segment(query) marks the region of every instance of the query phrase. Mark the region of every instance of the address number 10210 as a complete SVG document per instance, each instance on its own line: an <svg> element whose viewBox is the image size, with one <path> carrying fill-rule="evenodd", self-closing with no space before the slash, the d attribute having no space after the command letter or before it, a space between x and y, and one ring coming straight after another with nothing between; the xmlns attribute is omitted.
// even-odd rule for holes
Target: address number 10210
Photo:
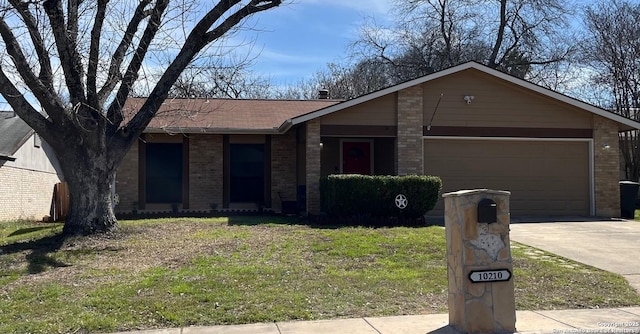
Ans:
<svg viewBox="0 0 640 334"><path fill-rule="evenodd" d="M471 271L469 275L469 279L474 283L485 282L508 281L511 277L511 272L507 269L500 269L498 270L489 270Z"/></svg>

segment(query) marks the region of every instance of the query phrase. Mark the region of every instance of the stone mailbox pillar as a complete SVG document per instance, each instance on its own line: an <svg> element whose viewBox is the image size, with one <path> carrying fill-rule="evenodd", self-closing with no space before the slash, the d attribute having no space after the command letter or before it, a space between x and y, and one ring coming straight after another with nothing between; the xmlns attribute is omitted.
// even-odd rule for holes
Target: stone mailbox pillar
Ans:
<svg viewBox="0 0 640 334"><path fill-rule="evenodd" d="M515 304L512 262L509 235L510 216L509 211L509 192L483 189L478 190L466 190L444 194L445 206L445 222L447 249L449 295L448 293L449 325L464 333L515 333Z"/></svg>

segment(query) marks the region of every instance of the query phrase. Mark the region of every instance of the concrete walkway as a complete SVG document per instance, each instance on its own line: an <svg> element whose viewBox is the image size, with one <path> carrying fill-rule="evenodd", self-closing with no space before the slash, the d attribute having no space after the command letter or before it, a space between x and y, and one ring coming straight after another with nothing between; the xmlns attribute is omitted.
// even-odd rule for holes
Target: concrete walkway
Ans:
<svg viewBox="0 0 640 334"><path fill-rule="evenodd" d="M569 259L611 272L621 274L640 293L640 222L625 220L571 221L526 222L526 219L512 219L510 238L514 241L562 256Z"/></svg>
<svg viewBox="0 0 640 334"><path fill-rule="evenodd" d="M448 314L433 314L427 315L345 319L314 321L301 321L222 326L200 327L191 327L131 332L126 334L281 334L314 334L318 333L363 334L453 334L458 333L448 326ZM516 317L516 327L519 333L640 333L640 307L586 310L523 311L518 311Z"/></svg>

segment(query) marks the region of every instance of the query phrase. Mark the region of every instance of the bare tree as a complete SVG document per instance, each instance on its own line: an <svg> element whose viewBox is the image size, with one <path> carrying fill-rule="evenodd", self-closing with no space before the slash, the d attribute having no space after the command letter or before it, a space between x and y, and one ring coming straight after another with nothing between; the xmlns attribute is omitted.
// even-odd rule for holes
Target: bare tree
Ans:
<svg viewBox="0 0 640 334"><path fill-rule="evenodd" d="M388 86L393 83L389 66L379 62L364 60L353 65L349 64L328 63L324 69L319 70L313 74L311 78L304 80L300 80L297 84L273 90L273 93L268 94L268 97L291 99L317 99L320 90L326 90L330 99L351 99Z"/></svg>
<svg viewBox="0 0 640 334"><path fill-rule="evenodd" d="M386 87L391 84L391 79L385 65L378 62L365 60L351 66L340 65L335 63L328 64L326 69L316 72L311 81L314 88L313 92L317 93L318 90L325 89L329 92L329 97L336 99L351 99L382 88Z"/></svg>
<svg viewBox="0 0 640 334"><path fill-rule="evenodd" d="M531 73L535 68L559 62L566 59L573 49L563 38L567 27L567 17L572 10L566 0L397 0L396 26L391 28L382 28L373 24L363 29L360 40L354 43L354 52L364 58L384 61L397 69L399 82L465 62L473 60L522 78Z"/></svg>
<svg viewBox="0 0 640 334"><path fill-rule="evenodd" d="M282 0L230 0L210 1L130 0L120 1L98 0L93 1L71 0L2 0L0 4L0 32L4 54L0 61L0 92L17 114L50 144L57 155L70 190L70 209L64 228L65 234L89 234L112 230L118 225L112 207L112 190L116 171L128 150L154 116L175 82L183 71L201 51L241 24L244 18L280 5ZM171 62L152 86L146 102L130 114L123 113L123 106L144 68L159 65L153 54L170 50Z"/></svg>
<svg viewBox="0 0 640 334"><path fill-rule="evenodd" d="M174 98L178 97L183 98L204 97L209 98L229 98L233 99L244 98L263 98L271 94L272 86L270 79L266 76L252 72L251 68L254 64L255 58L242 57L238 58L237 55L229 55L229 57L217 57L208 61L195 64L186 68L170 90L169 97Z"/></svg>
<svg viewBox="0 0 640 334"><path fill-rule="evenodd" d="M586 9L585 20L588 36L587 40L582 43L584 58L594 74L590 77L596 85L605 89L610 97L600 103L603 107L615 110L619 114L640 122L640 24L640 3L624 0L613 0L599 3ZM637 131L621 132L620 145L624 159L625 175L627 179L636 181L640 180L640 136Z"/></svg>

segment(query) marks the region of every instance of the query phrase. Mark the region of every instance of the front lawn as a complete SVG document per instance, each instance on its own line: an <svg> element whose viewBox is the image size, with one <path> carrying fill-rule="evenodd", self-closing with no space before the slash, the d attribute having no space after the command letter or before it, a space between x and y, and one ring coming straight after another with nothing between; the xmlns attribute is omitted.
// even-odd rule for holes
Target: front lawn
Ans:
<svg viewBox="0 0 640 334"><path fill-rule="evenodd" d="M62 239L57 236L62 227L56 224L0 223L0 333L105 332L152 328L373 316L437 313L447 313L447 289L444 230L437 226L416 228L311 227L291 218L267 217L233 217L210 219L166 219L123 221L118 232L98 237ZM598 270L521 245L513 244L517 309L589 308L640 305L640 297L620 276Z"/></svg>

